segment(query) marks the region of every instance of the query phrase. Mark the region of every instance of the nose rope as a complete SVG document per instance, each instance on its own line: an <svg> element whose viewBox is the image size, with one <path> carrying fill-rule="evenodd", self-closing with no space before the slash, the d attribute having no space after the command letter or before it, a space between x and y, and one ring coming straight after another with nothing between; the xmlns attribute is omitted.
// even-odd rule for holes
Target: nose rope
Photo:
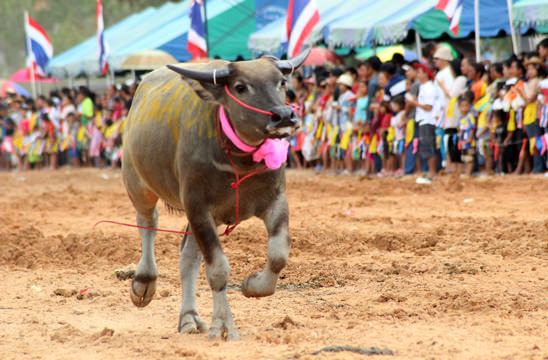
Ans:
<svg viewBox="0 0 548 360"><path fill-rule="evenodd" d="M230 90L227 84L224 87L225 91L230 98L238 104L243 107L256 112L266 115L271 116L275 114L272 112L261 109L245 103L236 97ZM288 102L287 106L288 105L292 108L293 112L299 112L301 107L297 104L289 104ZM214 75L214 79L215 81L215 77Z"/></svg>
<svg viewBox="0 0 548 360"><path fill-rule="evenodd" d="M272 112L261 109L245 103L239 99L233 94L231 92L227 84L224 88L228 96L237 103L241 106L248 109L253 111L259 113L270 116L275 115Z"/></svg>

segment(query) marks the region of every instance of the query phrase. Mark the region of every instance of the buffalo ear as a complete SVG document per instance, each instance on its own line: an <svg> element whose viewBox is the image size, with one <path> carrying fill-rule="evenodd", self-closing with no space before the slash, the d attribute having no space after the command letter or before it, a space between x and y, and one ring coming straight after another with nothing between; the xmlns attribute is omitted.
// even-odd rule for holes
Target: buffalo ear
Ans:
<svg viewBox="0 0 548 360"><path fill-rule="evenodd" d="M233 69L230 62L218 68L210 69L199 69L181 66L171 65L167 65L167 68L181 75L181 78L189 84L199 97L206 101L217 101L221 94L223 85L227 83L233 71Z"/></svg>

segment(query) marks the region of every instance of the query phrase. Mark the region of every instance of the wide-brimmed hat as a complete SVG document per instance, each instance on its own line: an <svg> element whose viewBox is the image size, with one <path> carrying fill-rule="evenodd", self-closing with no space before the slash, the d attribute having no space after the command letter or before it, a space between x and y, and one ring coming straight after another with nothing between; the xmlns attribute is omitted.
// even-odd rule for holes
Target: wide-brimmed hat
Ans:
<svg viewBox="0 0 548 360"><path fill-rule="evenodd" d="M453 57L450 49L445 46L441 46L440 44L436 50L433 57L435 58L433 59L439 59L449 61L453 60Z"/></svg>
<svg viewBox="0 0 548 360"><path fill-rule="evenodd" d="M337 80L337 83L345 85L350 88L353 86L353 80L351 75L347 73L343 73L345 74L340 75Z"/></svg>
<svg viewBox="0 0 548 360"><path fill-rule="evenodd" d="M544 62L537 56L533 56L525 61L524 64L525 66L532 65L538 65L545 66Z"/></svg>

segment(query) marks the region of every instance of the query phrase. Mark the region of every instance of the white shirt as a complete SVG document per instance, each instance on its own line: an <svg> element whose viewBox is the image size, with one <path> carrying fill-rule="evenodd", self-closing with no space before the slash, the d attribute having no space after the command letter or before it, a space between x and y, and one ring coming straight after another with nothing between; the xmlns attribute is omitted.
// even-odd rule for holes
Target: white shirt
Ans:
<svg viewBox="0 0 548 360"><path fill-rule="evenodd" d="M436 99L434 106L434 112L436 117L442 117L445 113L448 103L449 99L446 97L444 92L439 83L443 82L444 86L451 92L454 84L455 79L450 66L448 66L438 72L435 77Z"/></svg>
<svg viewBox="0 0 548 360"><path fill-rule="evenodd" d="M434 106L436 99L436 89L431 81L427 81L427 82L420 85L419 89L419 93L417 101L420 105L429 105ZM436 118L434 113L434 109L427 111L418 106L417 105L415 119L419 125L424 125L428 124L436 126Z"/></svg>
<svg viewBox="0 0 548 360"><path fill-rule="evenodd" d="M399 125L402 120L405 111L401 111L393 116L392 115L391 122L391 127L393 127L395 131L395 140L396 142L404 139L405 135L404 130L405 132L405 127L401 128L400 129Z"/></svg>

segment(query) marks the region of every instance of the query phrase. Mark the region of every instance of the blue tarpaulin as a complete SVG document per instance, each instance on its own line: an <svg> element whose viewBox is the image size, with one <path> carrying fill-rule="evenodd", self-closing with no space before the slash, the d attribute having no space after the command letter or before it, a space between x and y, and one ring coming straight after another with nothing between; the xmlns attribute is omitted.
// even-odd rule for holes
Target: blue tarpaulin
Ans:
<svg viewBox="0 0 548 360"><path fill-rule="evenodd" d="M166 51L180 61L185 61L191 58L187 50L187 34L190 24L188 13L190 3L186 0L175 3L169 2L157 8L149 8L139 13L130 16L105 30L105 37L110 49L108 60L110 68L117 71L125 58L131 54L146 50L158 49ZM288 0L211 0L206 2L209 31L221 40L226 38L228 41L216 41L211 44L212 52L221 56L235 57L240 54L244 56L249 55L246 42L234 41L238 39L245 38L253 31L284 15ZM97 55L97 42L95 34L85 41L53 58L48 68L55 76L76 76L82 74L99 74ZM240 24L235 24L235 15L239 15ZM239 26L227 33L226 29L232 29L235 25Z"/></svg>
<svg viewBox="0 0 548 360"><path fill-rule="evenodd" d="M284 51L282 47L284 41L286 29L286 23L285 16L265 26L261 29L251 34L248 41L248 45L251 50L257 53L265 52L280 55ZM358 1L354 0L316 0L317 5L320 13L320 20L311 35L311 41L317 41L322 39L322 29L333 21L343 18L352 13L365 6L365 4L373 0Z"/></svg>

